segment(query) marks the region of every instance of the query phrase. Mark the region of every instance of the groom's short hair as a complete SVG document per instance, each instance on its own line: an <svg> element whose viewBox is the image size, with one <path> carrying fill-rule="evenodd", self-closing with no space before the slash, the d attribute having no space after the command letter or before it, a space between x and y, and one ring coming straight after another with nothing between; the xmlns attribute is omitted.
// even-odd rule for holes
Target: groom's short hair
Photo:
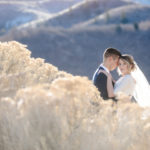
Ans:
<svg viewBox="0 0 150 150"><path fill-rule="evenodd" d="M104 59L105 59L111 56L114 57L118 56L121 57L121 53L119 52L120 51L114 48L108 48L104 51L103 58Z"/></svg>

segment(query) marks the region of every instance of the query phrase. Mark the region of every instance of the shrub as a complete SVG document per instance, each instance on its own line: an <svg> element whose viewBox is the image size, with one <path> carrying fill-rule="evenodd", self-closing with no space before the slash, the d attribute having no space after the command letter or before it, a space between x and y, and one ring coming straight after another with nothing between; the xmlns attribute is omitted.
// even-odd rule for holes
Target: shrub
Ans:
<svg viewBox="0 0 150 150"><path fill-rule="evenodd" d="M135 22L133 25L135 30L137 30L135 31L139 30L139 26L138 23Z"/></svg>
<svg viewBox="0 0 150 150"><path fill-rule="evenodd" d="M128 23L128 20L125 13L123 12L122 11L121 18L121 23L126 24Z"/></svg>
<svg viewBox="0 0 150 150"><path fill-rule="evenodd" d="M122 29L120 25L117 25L115 30L116 30L117 33L121 33L122 31Z"/></svg>
<svg viewBox="0 0 150 150"><path fill-rule="evenodd" d="M92 82L85 77L76 76L60 71L55 67L49 64L44 63L43 59L30 58L30 51L25 48L22 44L16 42L0 43L1 78L0 83L1 88L0 103L0 148L3 150L60 150L104 150L108 149L115 150L127 150L125 149L139 150L143 149L148 150L150 146L150 112L149 108L141 108L135 103L131 103L124 98L120 99L118 103L114 103L112 100L104 101L100 96L100 94Z"/></svg>

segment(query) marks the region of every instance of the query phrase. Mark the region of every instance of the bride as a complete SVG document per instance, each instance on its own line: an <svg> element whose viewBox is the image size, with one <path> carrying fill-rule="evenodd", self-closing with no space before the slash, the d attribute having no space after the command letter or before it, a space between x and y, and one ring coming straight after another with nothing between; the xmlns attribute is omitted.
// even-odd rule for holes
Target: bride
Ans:
<svg viewBox="0 0 150 150"><path fill-rule="evenodd" d="M121 75L121 76L115 83L114 87L113 88L112 80L112 76L109 74L105 72L104 72L107 76L107 85L109 94L113 96L118 97L122 94L126 96L130 99L133 97L139 105L143 107L150 106L150 86L145 76L138 66L134 60L132 56L128 55L122 55L119 60L118 69L119 75Z"/></svg>

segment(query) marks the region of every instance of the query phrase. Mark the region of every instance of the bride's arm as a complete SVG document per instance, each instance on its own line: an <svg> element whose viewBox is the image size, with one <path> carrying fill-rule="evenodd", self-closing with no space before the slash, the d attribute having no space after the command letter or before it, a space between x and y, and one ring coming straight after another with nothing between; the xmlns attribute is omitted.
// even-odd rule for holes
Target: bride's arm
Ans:
<svg viewBox="0 0 150 150"><path fill-rule="evenodd" d="M102 71L99 72L103 72L107 77L107 89L108 97L110 98L114 98L115 97L114 92L113 83L112 82L112 78L111 74L110 74L105 71L100 70Z"/></svg>
<svg viewBox="0 0 150 150"><path fill-rule="evenodd" d="M114 92L112 81L112 77L108 75L107 78L107 87L108 97L111 98L115 97Z"/></svg>

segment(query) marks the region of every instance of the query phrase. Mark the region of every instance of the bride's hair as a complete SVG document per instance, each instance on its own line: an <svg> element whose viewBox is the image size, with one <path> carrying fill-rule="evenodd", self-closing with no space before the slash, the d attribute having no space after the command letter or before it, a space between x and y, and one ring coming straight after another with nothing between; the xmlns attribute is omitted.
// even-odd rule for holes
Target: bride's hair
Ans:
<svg viewBox="0 0 150 150"><path fill-rule="evenodd" d="M135 65L133 56L126 54L123 55L119 58L122 59L122 60L127 62L131 67L131 71L134 71L136 69L136 65Z"/></svg>

